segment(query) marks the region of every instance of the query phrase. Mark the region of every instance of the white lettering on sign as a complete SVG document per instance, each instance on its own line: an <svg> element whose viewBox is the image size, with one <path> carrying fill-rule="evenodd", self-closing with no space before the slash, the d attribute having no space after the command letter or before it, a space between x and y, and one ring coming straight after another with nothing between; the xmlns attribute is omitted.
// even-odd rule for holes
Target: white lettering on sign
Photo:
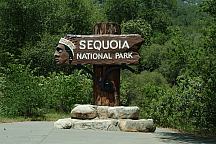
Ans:
<svg viewBox="0 0 216 144"><path fill-rule="evenodd" d="M132 53L133 52L129 52L127 53L115 53L115 59L128 59L133 58Z"/></svg>
<svg viewBox="0 0 216 144"><path fill-rule="evenodd" d="M85 42L86 41L82 40L80 42L80 49L85 49Z"/></svg>
<svg viewBox="0 0 216 144"><path fill-rule="evenodd" d="M76 55L76 59L85 60L96 60L101 59L99 60L104 60L109 59L107 60L118 59L133 59L132 52L126 52L122 53L116 53L112 55L110 54L112 53L77 53Z"/></svg>
<svg viewBox="0 0 216 144"><path fill-rule="evenodd" d="M109 53L77 53L77 59L87 59L85 60L94 59L103 59L101 60L106 59L112 59L111 54Z"/></svg>
<svg viewBox="0 0 216 144"><path fill-rule="evenodd" d="M129 45L127 41L128 40L123 41L123 42L120 40L105 40L107 41L103 40L80 40L80 41L79 45L80 44L79 48L82 49L91 49L89 50L95 49L100 51L102 49L122 49L126 48L129 49Z"/></svg>
<svg viewBox="0 0 216 144"><path fill-rule="evenodd" d="M88 49L93 49L92 45L93 47L93 40L88 40L88 44L87 42L88 46Z"/></svg>

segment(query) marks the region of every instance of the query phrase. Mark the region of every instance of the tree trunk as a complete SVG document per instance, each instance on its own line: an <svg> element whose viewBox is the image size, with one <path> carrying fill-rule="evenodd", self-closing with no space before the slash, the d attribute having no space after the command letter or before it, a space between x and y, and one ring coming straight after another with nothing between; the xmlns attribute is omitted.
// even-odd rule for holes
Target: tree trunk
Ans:
<svg viewBox="0 0 216 144"><path fill-rule="evenodd" d="M93 69L95 76L94 80L93 81L93 88L94 102L96 105L109 106L115 106L119 105L120 97L120 66L118 65L93 65ZM118 24L114 23L99 23L94 26L94 34L101 34L99 35L108 34L121 34L120 26Z"/></svg>

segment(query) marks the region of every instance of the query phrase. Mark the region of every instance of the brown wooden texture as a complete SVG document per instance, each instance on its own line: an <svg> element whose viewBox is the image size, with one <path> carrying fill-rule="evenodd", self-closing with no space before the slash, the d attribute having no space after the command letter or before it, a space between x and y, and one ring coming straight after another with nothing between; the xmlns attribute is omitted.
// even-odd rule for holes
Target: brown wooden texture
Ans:
<svg viewBox="0 0 216 144"><path fill-rule="evenodd" d="M93 65L93 70L95 74L95 78L93 82L93 89L94 101L96 105L112 106L116 106L119 105L120 97L120 69L119 65ZM99 23L95 25L94 29L94 33L97 34L103 35L104 34L119 34L121 33L120 26L114 23ZM109 80L113 85L114 91L110 92L102 90L99 81L103 80L104 79Z"/></svg>
<svg viewBox="0 0 216 144"><path fill-rule="evenodd" d="M143 40L140 35L134 34L124 35L114 35L110 33L111 31L106 27L101 26L103 27L98 27L95 31L100 33L95 33L98 35L77 35L69 36L67 37L72 41L73 41L76 47L74 50L74 56L73 60L71 64L124 64L122 63L129 64L137 64L139 61L140 56L139 55L138 50L140 46L143 42ZM118 42L119 42L117 48L112 48L107 44L110 42L114 40ZM97 41L94 46L98 48L95 49L92 45L91 47L87 45L87 41L89 41L90 40L94 42ZM105 31L100 30L100 28L106 28L108 29L108 33L107 33L103 35L98 34ZM80 41L86 41L84 50L80 48ZM105 46L109 48L105 49L104 49L102 45L99 44L99 41L104 43ZM126 41L129 47L130 48L122 47ZM111 43L115 46L116 43ZM117 34L117 32L113 33ZM111 27L114 28L114 26Z"/></svg>

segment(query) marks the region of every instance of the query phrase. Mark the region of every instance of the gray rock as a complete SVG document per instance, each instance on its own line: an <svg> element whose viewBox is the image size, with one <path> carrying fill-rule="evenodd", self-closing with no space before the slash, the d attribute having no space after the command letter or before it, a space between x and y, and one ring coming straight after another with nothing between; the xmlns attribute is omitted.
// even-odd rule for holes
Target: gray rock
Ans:
<svg viewBox="0 0 216 144"><path fill-rule="evenodd" d="M106 106L98 106L97 109L98 118L101 119L108 119L108 108L110 107Z"/></svg>
<svg viewBox="0 0 216 144"><path fill-rule="evenodd" d="M127 119L123 119L119 121L119 127L121 131L132 132L154 132L156 129L156 127L155 127L152 119L147 119L133 120Z"/></svg>
<svg viewBox="0 0 216 144"><path fill-rule="evenodd" d="M74 104L74 105L73 109L74 108L78 106L82 104Z"/></svg>
<svg viewBox="0 0 216 144"><path fill-rule="evenodd" d="M71 118L78 119L93 119L97 117L97 115L96 106L90 105L77 105L76 107L72 109L71 114Z"/></svg>
<svg viewBox="0 0 216 144"><path fill-rule="evenodd" d="M118 106L116 107L109 107L108 110L108 116L109 118L118 119L138 119L139 117L139 108L136 106L130 107Z"/></svg>
<svg viewBox="0 0 216 144"><path fill-rule="evenodd" d="M111 120L84 120L74 121L73 126L74 129L79 129L84 130L88 129L97 130L114 131L120 131L118 124L118 120L113 120L109 119Z"/></svg>
<svg viewBox="0 0 216 144"><path fill-rule="evenodd" d="M64 129L70 129L71 128L73 124L73 120L70 118L67 118L63 119L59 119L58 121L54 122L54 126L55 128Z"/></svg>
<svg viewBox="0 0 216 144"><path fill-rule="evenodd" d="M87 120L83 120L67 118L65 119L59 119L58 121L54 122L54 126L55 128L64 129L71 129L69 128L85 130L88 129L97 130L112 131L116 131L135 132L154 132L156 128L154 125L153 120L151 119L131 120L133 119L123 119L119 120L115 119L97 119Z"/></svg>
<svg viewBox="0 0 216 144"><path fill-rule="evenodd" d="M119 124L119 120L112 120L111 123L107 129L107 131L120 131Z"/></svg>

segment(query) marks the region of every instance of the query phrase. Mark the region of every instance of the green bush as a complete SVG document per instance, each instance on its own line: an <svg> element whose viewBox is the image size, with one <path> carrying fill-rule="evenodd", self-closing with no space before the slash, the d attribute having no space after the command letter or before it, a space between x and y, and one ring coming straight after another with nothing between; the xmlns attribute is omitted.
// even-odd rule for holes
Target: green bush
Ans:
<svg viewBox="0 0 216 144"><path fill-rule="evenodd" d="M140 107L145 110L146 110L146 107L148 107L150 103L153 99L158 99L156 98L160 96L160 89L167 89L169 86L167 82L163 76L159 73L155 72L142 72L141 74L133 75L135 74L128 73L124 73L122 77L121 90L121 103L124 105L136 105ZM148 114L144 114L142 115L146 115Z"/></svg>
<svg viewBox="0 0 216 144"><path fill-rule="evenodd" d="M25 116L30 117L40 115L42 115L42 110L45 105L46 101L46 100L43 94L42 87L40 84L40 80L38 77L34 77L31 70L30 70L28 66L18 65L12 64L14 65L10 65L8 69L6 70L4 87L2 90L3 94L1 97L1 106L0 108L1 114L8 116Z"/></svg>
<svg viewBox="0 0 216 144"><path fill-rule="evenodd" d="M121 103L124 105L137 105L140 109L140 113L142 118L153 118L156 124L165 127L171 127L187 131L194 132L199 132L203 130L214 130L215 124L212 119L215 111L210 107L213 107L212 102L215 98L209 96L206 92L206 87L207 85L201 77L197 76L197 77L186 74L177 77L177 86L170 87L164 77L160 73L156 72L144 72L138 75L126 73L123 74L121 88Z"/></svg>
<svg viewBox="0 0 216 144"><path fill-rule="evenodd" d="M213 125L210 125L208 118L209 117L208 108L207 95L204 94L204 89L205 85L203 79L200 77L192 77L188 75L185 74L178 77L178 83L177 81L178 86L167 91L156 101L153 116L158 124L163 125L161 126L171 127L179 129L186 131L195 132L199 132L203 130L211 129Z"/></svg>
<svg viewBox="0 0 216 144"><path fill-rule="evenodd" d="M73 106L73 105L78 103L82 104L87 103L91 103L92 98L92 94L91 81L84 75L79 71L77 71L73 74L67 76L62 73L60 74L53 73L49 77L37 76L32 75L34 72L27 66L22 65L18 64L14 64L9 66L4 75L1 76L0 91L0 99L1 97L0 106L0 111L1 115L10 116L24 116L29 117L42 116L45 112L49 112L52 109L59 111L69 112Z"/></svg>
<svg viewBox="0 0 216 144"><path fill-rule="evenodd" d="M203 92L204 88L204 82L202 78L200 77L191 77L187 75L183 75L178 77L178 88L176 92L176 99L175 103L176 111L174 111L178 114L176 117L176 121L179 121L181 128L186 129L195 129L204 128L208 125L206 125L207 109L206 97Z"/></svg>
<svg viewBox="0 0 216 144"><path fill-rule="evenodd" d="M81 74L81 71L76 71L75 73L67 76L62 73L58 74L56 73L51 74L49 77L45 78L43 83L44 91L45 94L47 99L47 108L50 109L55 109L56 111L60 111L69 112L75 103L76 104L88 104L92 103L92 97L93 99L92 92L92 84L90 79L88 79L86 75Z"/></svg>

